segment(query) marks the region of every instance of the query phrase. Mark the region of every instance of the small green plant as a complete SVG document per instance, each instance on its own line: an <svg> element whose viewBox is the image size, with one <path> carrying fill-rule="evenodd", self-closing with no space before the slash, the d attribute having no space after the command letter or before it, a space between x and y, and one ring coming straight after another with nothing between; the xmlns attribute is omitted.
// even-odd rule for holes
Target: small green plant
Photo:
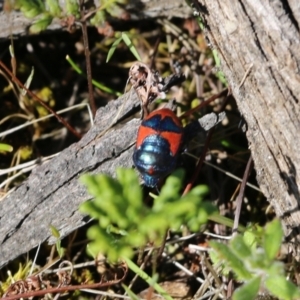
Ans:
<svg viewBox="0 0 300 300"><path fill-rule="evenodd" d="M13 151L13 147L11 145L3 143L0 143L0 153L3 152L3 153L7 152L11 152Z"/></svg>
<svg viewBox="0 0 300 300"><path fill-rule="evenodd" d="M108 62L111 58L115 51L118 45L123 41L138 61L141 61L141 58L138 52L134 46L128 34L124 32L117 32L115 35L116 40L113 43L111 47L108 52L106 62Z"/></svg>
<svg viewBox="0 0 300 300"><path fill-rule="evenodd" d="M25 279L28 275L29 274L32 267L32 261L27 261L27 262L23 264L19 263L18 266L18 270L13 274L12 275L10 271L6 272L8 273L8 277L3 281L0 283L0 296L1 298L6 290L7 292L7 290L11 284L16 282L17 281Z"/></svg>
<svg viewBox="0 0 300 300"><path fill-rule="evenodd" d="M16 0L14 9L19 9L23 13L25 17L30 18L30 19L38 16L37 20L34 23L30 28L30 32L37 33L46 29L51 23L54 17L61 17L62 11L59 5L57 0L49 0L45 1L39 0Z"/></svg>
<svg viewBox="0 0 300 300"><path fill-rule="evenodd" d="M93 79L92 78L92 83L94 86L107 93L114 94L119 97L120 95L121 97L122 93L116 91ZM87 76L84 73L77 64L73 61L69 55L68 56L67 54L66 59L68 62L77 73L85 77Z"/></svg>
<svg viewBox="0 0 300 300"><path fill-rule="evenodd" d="M65 247L64 249L61 245L61 239L59 231L54 227L55 226L50 225L50 229L53 236L57 239L56 244L56 249L60 258L62 258L64 256L65 252Z"/></svg>
<svg viewBox="0 0 300 300"><path fill-rule="evenodd" d="M67 0L63 1L53 0L15 0L14 5L14 9L19 9L23 13L25 17L30 18L38 17L34 24L30 28L30 32L37 33L46 29L52 22L53 18L58 18L62 20L72 16L79 21L80 15L80 9L78 0ZM105 0L101 1L101 5L95 11L95 7L91 7L91 11L95 12L92 18L90 18L90 23L95 26L98 26L103 24L109 15L115 17L119 17L125 14L124 9L119 5L123 5L127 3L127 0Z"/></svg>
<svg viewBox="0 0 300 300"><path fill-rule="evenodd" d="M95 14L91 19L91 24L96 26L100 24L103 24L107 18L108 15L113 16L111 17L119 18L123 16L127 16L125 10L120 6L123 6L128 3L128 0L101 0L101 5L97 10Z"/></svg>
<svg viewBox="0 0 300 300"><path fill-rule="evenodd" d="M300 292L296 286L285 277L284 264L276 260L281 244L283 236L281 225L277 219L266 225L266 229L250 230L246 231L243 236L239 235L232 239L228 245L214 241L210 241L210 246L214 249L210 253L212 260L217 263L227 267L223 269L227 272L232 271L237 280L244 283L241 287L237 289L233 295L233 300L250 300L255 299L261 287L266 289L273 295L281 299L287 300L300 298Z"/></svg>
<svg viewBox="0 0 300 300"><path fill-rule="evenodd" d="M170 300L174 299L157 283L158 278L158 274L154 274L153 277L149 277L140 267L135 264L130 259L126 258L125 257L125 261L129 268L130 269L141 278L151 286L162 296L163 296L163 299ZM123 284L123 287L130 297L132 299L139 299L128 287Z"/></svg>
<svg viewBox="0 0 300 300"><path fill-rule="evenodd" d="M155 247L160 246L164 235L168 229L178 230L183 223L192 231L199 231L199 227L207 221L207 217L215 211L213 205L208 202L202 201L208 191L206 186L197 186L184 196L179 196L184 174L183 170L177 170L168 178L160 193L154 200L153 206L149 207L144 204L142 189L139 183L138 177L135 171L131 169L117 169L117 180L105 175L86 175L82 176L81 180L87 187L90 194L95 198L81 205L80 210L85 213L98 220L98 224L93 226L89 229L87 234L91 241L89 248L92 253L96 253L100 252L108 256L108 260L115 261L121 258L131 258L134 253L134 249L145 246L150 241Z"/></svg>

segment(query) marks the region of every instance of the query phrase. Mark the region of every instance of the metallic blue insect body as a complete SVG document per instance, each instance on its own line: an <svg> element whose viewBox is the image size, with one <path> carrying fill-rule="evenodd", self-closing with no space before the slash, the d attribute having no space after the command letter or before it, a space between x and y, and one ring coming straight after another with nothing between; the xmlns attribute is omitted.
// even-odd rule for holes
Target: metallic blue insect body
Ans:
<svg viewBox="0 0 300 300"><path fill-rule="evenodd" d="M151 113L146 119L142 121L141 125L138 132L136 147L133 156L133 160L136 167L141 174L146 186L152 187L156 186L159 180L173 171L177 164L177 160L181 147L183 136L183 127L179 118L169 109L161 109Z"/></svg>

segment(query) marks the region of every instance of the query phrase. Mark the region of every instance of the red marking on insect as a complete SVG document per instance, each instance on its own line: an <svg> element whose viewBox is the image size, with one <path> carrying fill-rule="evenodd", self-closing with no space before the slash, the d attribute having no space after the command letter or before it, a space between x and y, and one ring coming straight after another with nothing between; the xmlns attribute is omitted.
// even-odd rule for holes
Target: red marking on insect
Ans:
<svg viewBox="0 0 300 300"><path fill-rule="evenodd" d="M177 160L181 147L183 135L183 128L180 119L169 109L161 109L151 113L142 122L138 132L136 147L134 152L133 159L135 165L141 174L144 180L146 185L152 187L156 185L160 179L173 171L177 164Z"/></svg>

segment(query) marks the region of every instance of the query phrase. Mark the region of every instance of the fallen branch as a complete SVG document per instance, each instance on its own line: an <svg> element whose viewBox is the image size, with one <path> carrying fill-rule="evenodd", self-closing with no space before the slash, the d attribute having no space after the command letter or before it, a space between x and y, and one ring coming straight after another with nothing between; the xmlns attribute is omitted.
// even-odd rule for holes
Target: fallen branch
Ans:
<svg viewBox="0 0 300 300"><path fill-rule="evenodd" d="M116 167L132 167L132 153L140 120L133 119L121 125L119 121L139 111L139 100L134 92L130 92L97 111L95 124L81 140L67 148L50 161L39 166L34 169L28 179L3 199L0 203L0 267L21 254L30 250L46 240L53 244L56 240L51 235L50 224L59 230L61 238L78 228L90 221L77 211L79 204L89 199L86 189L77 181L80 175L87 172L94 173L106 173L114 176ZM114 127L110 128L116 116L119 116Z"/></svg>

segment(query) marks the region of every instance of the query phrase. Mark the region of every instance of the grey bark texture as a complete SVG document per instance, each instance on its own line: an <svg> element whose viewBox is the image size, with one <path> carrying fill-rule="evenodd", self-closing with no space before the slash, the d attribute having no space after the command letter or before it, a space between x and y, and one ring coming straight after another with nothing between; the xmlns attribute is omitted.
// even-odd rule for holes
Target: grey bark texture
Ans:
<svg viewBox="0 0 300 300"><path fill-rule="evenodd" d="M55 242L50 229L50 224L59 230L61 238L78 228L90 221L78 211L79 204L90 198L84 186L78 182L79 176L85 173L104 173L114 176L117 167L132 167L132 160L133 146L136 140L137 130L140 123L140 119L133 119L123 124L119 124L111 128L110 126L117 115L119 120L138 110L139 101L135 93L130 93L130 101L126 101L128 94L110 102L107 106L98 110L95 119L95 124L81 140L67 148L50 161L36 167L27 180L13 191L0 202L0 267L21 254L25 253L49 238L50 244Z"/></svg>
<svg viewBox="0 0 300 300"><path fill-rule="evenodd" d="M184 18L190 15L191 11L184 1L180 0L166 0L162 1L158 0L129 0L127 5L125 8L132 20L138 20L150 18L165 17L171 18L172 17L177 17ZM13 11L9 13L3 10L3 0L0 0L0 38L7 38L11 35L23 35L28 33L28 28L39 18L37 17L30 19L27 18L20 12ZM48 30L56 30L62 28L62 21L56 18L52 22L52 23L48 28ZM99 8L100 4L100 0L93 0L89 3L93 2L95 7ZM64 12L65 0L59 0L59 4Z"/></svg>
<svg viewBox="0 0 300 300"><path fill-rule="evenodd" d="M206 34L213 48L217 50L222 62L222 67L242 115L245 119L248 127L247 134L250 149L254 160L258 183L262 191L274 208L277 216L282 220L286 238L292 242L293 250L297 250L300 239L300 195L299 191L300 183L300 111L299 107L300 95L300 0L245 0L241 1L221 0L200 0L201 14L206 30Z"/></svg>

